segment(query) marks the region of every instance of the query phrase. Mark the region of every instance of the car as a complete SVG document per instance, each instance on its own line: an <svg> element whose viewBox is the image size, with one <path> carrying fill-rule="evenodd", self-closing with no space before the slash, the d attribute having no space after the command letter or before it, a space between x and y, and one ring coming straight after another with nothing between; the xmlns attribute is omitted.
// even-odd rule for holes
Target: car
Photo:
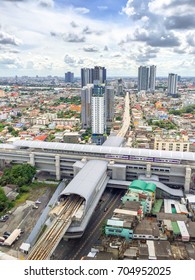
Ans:
<svg viewBox="0 0 195 280"><path fill-rule="evenodd" d="M4 235L9 235L7 236L11 235L11 233L6 231L5 230Z"/></svg>
<svg viewBox="0 0 195 280"><path fill-rule="evenodd" d="M5 235L5 234L3 236L6 240L9 236L10 235Z"/></svg>
<svg viewBox="0 0 195 280"><path fill-rule="evenodd" d="M32 208L34 209L38 209L38 206L34 204Z"/></svg>
<svg viewBox="0 0 195 280"><path fill-rule="evenodd" d="M105 207L104 211L105 213L108 209L108 207Z"/></svg>
<svg viewBox="0 0 195 280"><path fill-rule="evenodd" d="M5 216L0 217L0 222L6 222L9 218L9 216L7 215L3 215Z"/></svg>
<svg viewBox="0 0 195 280"><path fill-rule="evenodd" d="M41 201L37 200L36 199L35 204L41 204Z"/></svg>

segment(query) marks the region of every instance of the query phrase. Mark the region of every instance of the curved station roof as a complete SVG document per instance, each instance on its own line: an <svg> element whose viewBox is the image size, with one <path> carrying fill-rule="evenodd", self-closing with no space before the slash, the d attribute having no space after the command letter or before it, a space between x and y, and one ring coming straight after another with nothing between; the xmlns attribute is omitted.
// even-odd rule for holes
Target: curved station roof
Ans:
<svg viewBox="0 0 195 280"><path fill-rule="evenodd" d="M88 208L88 206L91 202L92 201L95 194L98 190L96 190L96 188L103 175L104 175L107 169L108 162L101 160L91 160L86 163L86 164L72 180L59 196L59 199L69 195L74 194L78 195L86 200L86 208Z"/></svg>
<svg viewBox="0 0 195 280"><path fill-rule="evenodd" d="M122 147L103 146L89 145L73 144L48 142L40 141L39 141L18 140L13 143L13 146L20 148L21 147L26 148L51 150L51 153L54 149L57 153L57 151L72 152L77 153L75 152L82 153L103 154L120 155L131 155L143 157L150 157L163 158L183 160L195 161L195 153L191 152L168 151L157 150L145 149L141 149Z"/></svg>

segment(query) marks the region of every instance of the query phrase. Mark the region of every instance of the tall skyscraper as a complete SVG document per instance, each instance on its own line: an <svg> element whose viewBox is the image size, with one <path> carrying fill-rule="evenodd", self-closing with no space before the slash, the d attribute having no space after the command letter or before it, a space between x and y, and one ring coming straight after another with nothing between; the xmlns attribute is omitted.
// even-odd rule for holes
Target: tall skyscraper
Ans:
<svg viewBox="0 0 195 280"><path fill-rule="evenodd" d="M95 81L99 81L100 84L106 83L106 71L105 67L97 66L94 67L93 76L93 82Z"/></svg>
<svg viewBox="0 0 195 280"><path fill-rule="evenodd" d="M74 81L74 73L70 72L66 72L68 73L65 73L65 83L73 83Z"/></svg>
<svg viewBox="0 0 195 280"><path fill-rule="evenodd" d="M156 67L157 66L154 65L150 66L149 81L149 88L151 92L154 92L155 91L156 81Z"/></svg>
<svg viewBox="0 0 195 280"><path fill-rule="evenodd" d="M106 82L106 71L105 67L97 66L93 67L95 68L82 68L81 71L81 87L88 85L86 84L91 84L95 82L96 83L98 84L102 84Z"/></svg>
<svg viewBox="0 0 195 280"><path fill-rule="evenodd" d="M94 85L93 89L92 90L92 113L92 134L104 135L102 134L104 134L106 130L105 111L105 86L99 85Z"/></svg>
<svg viewBox="0 0 195 280"><path fill-rule="evenodd" d="M177 74L170 73L168 77L168 94L171 95L175 95L177 92L177 81L178 77L177 79Z"/></svg>
<svg viewBox="0 0 195 280"><path fill-rule="evenodd" d="M87 85L88 84L92 84L93 82L93 72L94 70L90 68L82 68L81 71L81 87L83 87Z"/></svg>
<svg viewBox="0 0 195 280"><path fill-rule="evenodd" d="M107 126L111 124L113 120L114 116L114 87L112 86L106 86L105 89L105 115Z"/></svg>
<svg viewBox="0 0 195 280"><path fill-rule="evenodd" d="M81 90L81 116L82 128L90 128L91 126L91 98L92 94L93 84L88 84L88 85L83 87Z"/></svg>
<svg viewBox="0 0 195 280"><path fill-rule="evenodd" d="M145 66L140 66L138 69L138 91L145 90L146 92L149 88L149 67Z"/></svg>

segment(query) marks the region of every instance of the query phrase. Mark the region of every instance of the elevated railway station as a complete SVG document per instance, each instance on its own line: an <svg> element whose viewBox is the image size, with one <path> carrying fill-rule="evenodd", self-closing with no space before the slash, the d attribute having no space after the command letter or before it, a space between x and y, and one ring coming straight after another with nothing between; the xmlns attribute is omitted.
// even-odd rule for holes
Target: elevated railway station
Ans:
<svg viewBox="0 0 195 280"><path fill-rule="evenodd" d="M107 162L99 160L89 160L82 168L74 178L62 192L59 196L59 204L51 210L49 215L51 222L47 229L29 253L28 259L32 260L39 259L49 259L52 254L59 243L63 236L70 238L77 238L82 236L94 210L98 203L107 185L109 178L107 175Z"/></svg>
<svg viewBox="0 0 195 280"><path fill-rule="evenodd" d="M37 141L31 141L19 140L10 145L4 144L0 144L0 163L2 167L7 163L11 162L20 163L29 163L37 168L38 171L46 171L55 176L58 181L64 178L72 179L75 175L77 168L75 165L77 161L86 160L103 160L108 162L107 169L110 179L116 180L131 181L136 179L141 175L145 175L148 177L155 175L159 177L159 181L170 187L175 186L179 188L184 188L185 192L189 192L191 183L195 172L195 153L189 152L178 152L164 151L145 149L140 149L121 147L115 142L122 143L122 138L110 141L110 146L105 145L101 146L73 144L56 143Z"/></svg>

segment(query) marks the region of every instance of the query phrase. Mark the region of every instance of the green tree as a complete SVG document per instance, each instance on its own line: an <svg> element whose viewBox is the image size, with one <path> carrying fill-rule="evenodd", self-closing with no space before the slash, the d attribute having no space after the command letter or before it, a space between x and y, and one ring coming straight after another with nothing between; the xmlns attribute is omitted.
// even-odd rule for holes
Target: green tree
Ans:
<svg viewBox="0 0 195 280"><path fill-rule="evenodd" d="M7 126L9 127L7 128L9 133L10 133L15 129L11 126Z"/></svg>
<svg viewBox="0 0 195 280"><path fill-rule="evenodd" d="M7 208L8 204L8 199L5 194L3 189L2 188L1 186L0 188L0 212L2 212Z"/></svg>
<svg viewBox="0 0 195 280"><path fill-rule="evenodd" d="M17 130L12 130L11 135L15 137L17 137L19 135L19 131Z"/></svg>

